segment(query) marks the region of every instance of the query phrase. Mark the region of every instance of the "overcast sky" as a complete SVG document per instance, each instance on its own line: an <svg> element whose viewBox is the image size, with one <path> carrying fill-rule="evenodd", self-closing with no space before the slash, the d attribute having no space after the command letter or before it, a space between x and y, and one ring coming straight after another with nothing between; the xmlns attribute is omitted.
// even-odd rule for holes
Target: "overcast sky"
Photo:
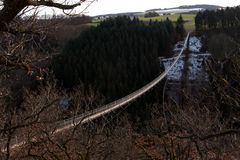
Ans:
<svg viewBox="0 0 240 160"><path fill-rule="evenodd" d="M157 8L164 8L177 7L181 5L185 5L204 4L211 4L218 5L226 7L227 6L235 6L240 5L240 0L98 0L92 4L85 12L85 14L93 16L96 15L114 13L128 12L143 11L150 9ZM49 10L45 10L44 13L49 12ZM82 10L82 8L78 8L78 10Z"/></svg>
<svg viewBox="0 0 240 160"><path fill-rule="evenodd" d="M158 8L162 8L177 7L181 5L205 4L211 4L225 6L233 6L240 5L240 0L99 0L93 4L92 5L88 10L89 15L94 15L110 13L126 12L131 11L144 11L148 9Z"/></svg>

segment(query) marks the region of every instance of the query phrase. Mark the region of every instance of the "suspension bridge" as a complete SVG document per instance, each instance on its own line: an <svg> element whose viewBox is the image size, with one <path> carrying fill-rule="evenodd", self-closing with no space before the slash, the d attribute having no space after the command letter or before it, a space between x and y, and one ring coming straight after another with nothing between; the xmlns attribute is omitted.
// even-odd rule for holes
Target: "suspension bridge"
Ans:
<svg viewBox="0 0 240 160"><path fill-rule="evenodd" d="M188 33L185 39L183 48L182 49L176 57L173 57L174 60L170 67L168 68L161 74L152 81L146 85L132 93L120 99L103 106L74 117L64 120L57 122L53 131L52 134L55 134L63 132L75 126L84 124L92 121L96 119L112 112L135 100L150 90L160 82L167 76L169 72L176 64L182 55L183 53L187 48L189 41L188 42L190 34L191 33ZM27 138L14 136L16 137L12 138L8 146L9 149L16 149L22 146L27 143ZM1 141L0 139L0 147L2 152L6 152L7 148L6 147L6 139L2 139ZM38 137L34 137L30 140L32 141L36 141Z"/></svg>

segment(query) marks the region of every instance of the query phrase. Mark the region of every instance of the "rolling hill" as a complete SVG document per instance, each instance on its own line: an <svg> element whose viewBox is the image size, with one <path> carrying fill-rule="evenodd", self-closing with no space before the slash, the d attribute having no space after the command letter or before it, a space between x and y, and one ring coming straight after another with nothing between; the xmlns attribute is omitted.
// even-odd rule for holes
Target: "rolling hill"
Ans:
<svg viewBox="0 0 240 160"><path fill-rule="evenodd" d="M199 5L186 5L172 8L168 8L160 9L162 8L154 9L146 10L146 12L163 12L167 10L169 11L174 10L194 10L198 9L199 11L199 9L206 10L216 10L220 8L224 8L222 6L214 5L201 4Z"/></svg>

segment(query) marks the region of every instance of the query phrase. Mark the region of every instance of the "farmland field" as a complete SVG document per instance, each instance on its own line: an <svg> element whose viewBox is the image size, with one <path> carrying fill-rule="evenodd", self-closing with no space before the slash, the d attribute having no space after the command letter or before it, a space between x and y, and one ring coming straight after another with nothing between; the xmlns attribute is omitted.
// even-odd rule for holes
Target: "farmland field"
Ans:
<svg viewBox="0 0 240 160"><path fill-rule="evenodd" d="M181 14L185 22L185 28L187 31L191 31L195 30L195 23L194 21L196 14ZM181 15L179 14L174 14L172 15L165 15L156 17L148 18L143 17L139 17L140 20L145 21L150 21L150 19L153 21L161 21L166 20L167 16L171 21L176 22L178 18Z"/></svg>
<svg viewBox="0 0 240 160"><path fill-rule="evenodd" d="M156 17L148 18L142 17L144 16L138 16L139 20L146 22L151 20L154 21L162 21L166 20L167 16L171 21L176 22L179 16L182 15L183 18L185 22L185 27L186 31L194 31L195 29L195 19L194 21L196 14L174 14L172 15L164 15ZM96 26L102 21L100 20L93 20L93 22L88 24L88 25L92 26Z"/></svg>

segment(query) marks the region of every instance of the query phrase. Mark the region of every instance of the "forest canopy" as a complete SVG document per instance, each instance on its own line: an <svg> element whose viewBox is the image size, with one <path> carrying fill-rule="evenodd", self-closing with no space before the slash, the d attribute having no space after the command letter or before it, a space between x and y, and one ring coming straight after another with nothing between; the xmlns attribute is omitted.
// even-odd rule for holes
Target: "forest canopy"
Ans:
<svg viewBox="0 0 240 160"><path fill-rule="evenodd" d="M230 7L232 8L227 7L226 9L222 9L216 10L211 11L207 10L203 12L199 12L196 17L195 20L196 29L198 32L198 30L217 29L225 29L239 27L240 25L240 7Z"/></svg>
<svg viewBox="0 0 240 160"><path fill-rule="evenodd" d="M172 22L168 20L161 22L150 22L146 24L140 21L136 18L132 19L128 17L118 17L114 19L111 18L102 22L99 26L90 29L82 33L78 38L73 40L68 43L60 56L55 61L53 66L56 77L61 81L62 81L65 87L72 87L80 83L80 81L95 88L106 97L111 99L115 99L125 95L139 88L153 79L160 73L160 66L158 57L164 55L170 49L176 35L176 32Z"/></svg>

